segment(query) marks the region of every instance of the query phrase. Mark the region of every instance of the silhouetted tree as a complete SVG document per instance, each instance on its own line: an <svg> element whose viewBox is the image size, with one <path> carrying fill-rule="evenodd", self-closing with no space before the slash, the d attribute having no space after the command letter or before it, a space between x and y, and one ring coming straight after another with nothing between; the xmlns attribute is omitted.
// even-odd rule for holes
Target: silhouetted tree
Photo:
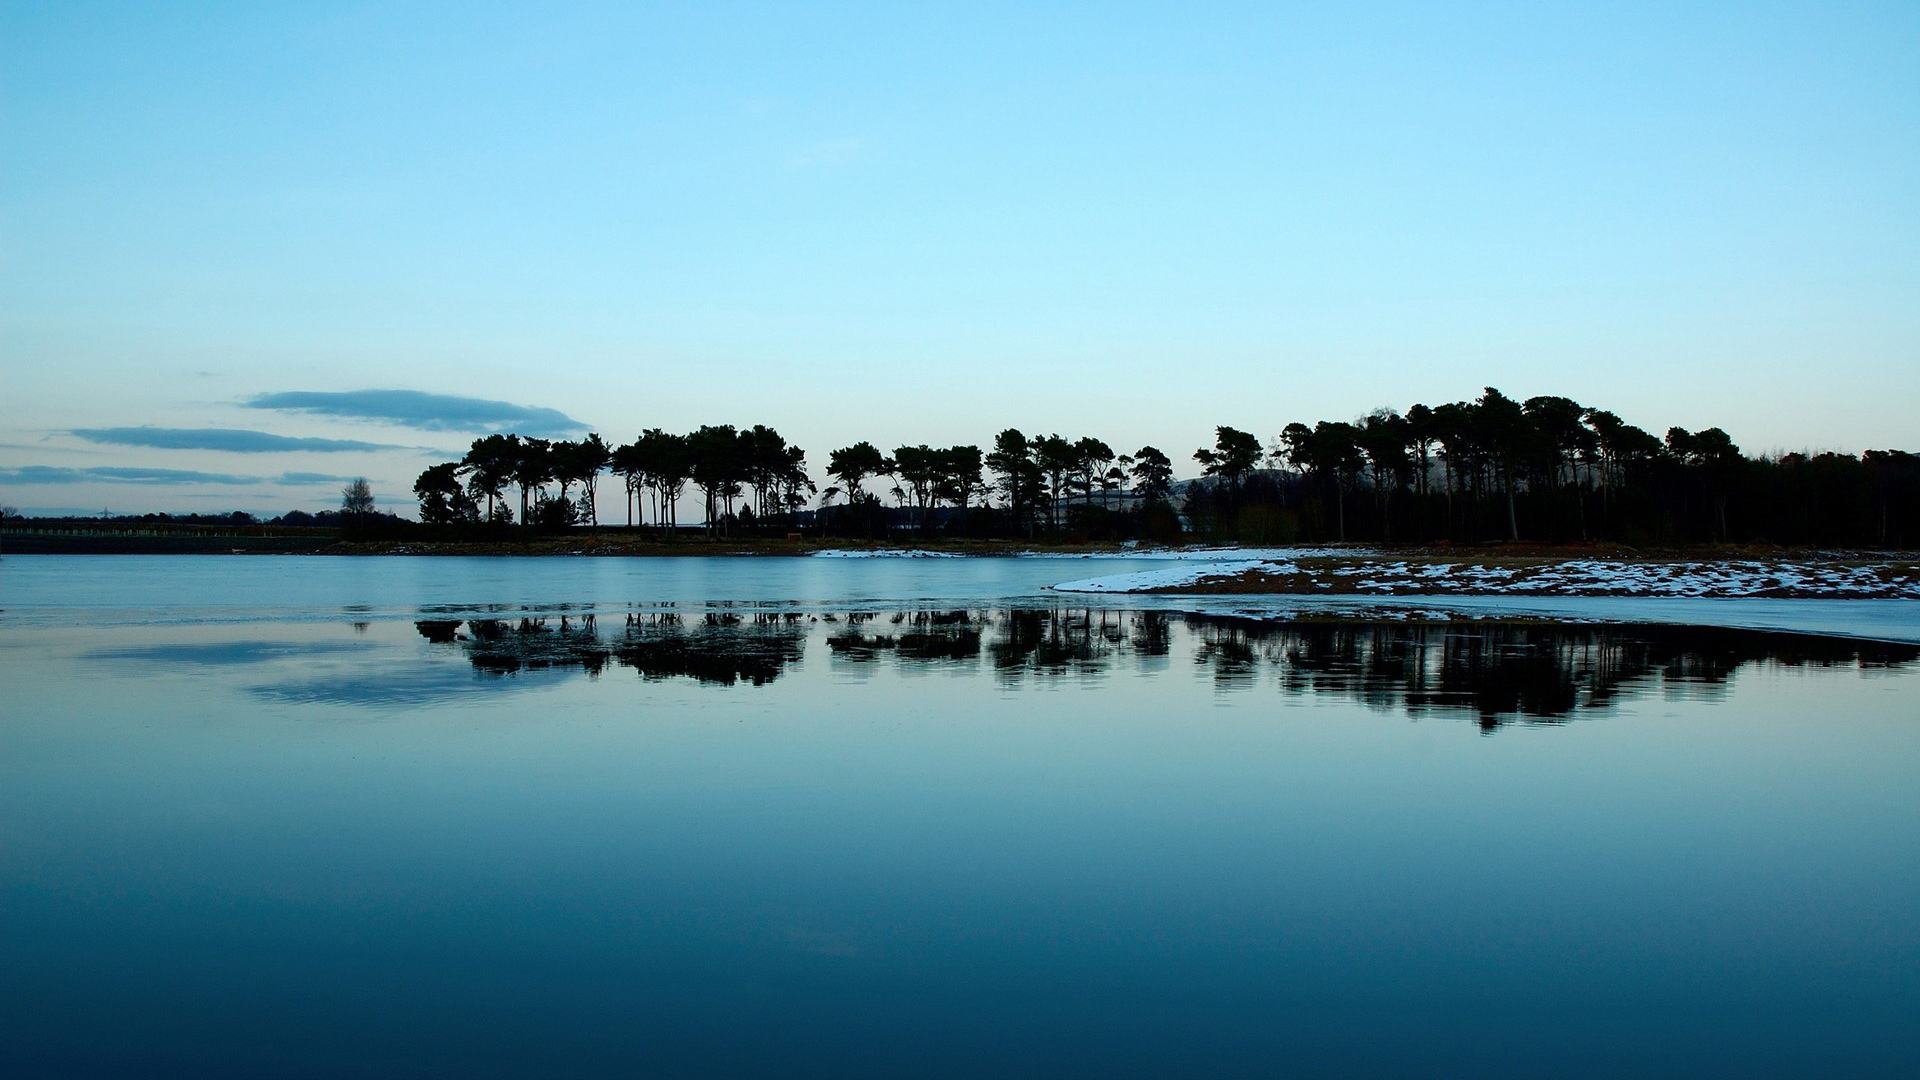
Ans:
<svg viewBox="0 0 1920 1080"><path fill-rule="evenodd" d="M458 474L461 463L449 462L428 467L417 477L413 490L419 500L421 521L428 524L442 525L474 521L479 516L475 501L462 484Z"/></svg>
<svg viewBox="0 0 1920 1080"><path fill-rule="evenodd" d="M1475 441L1483 451L1504 496L1509 540L1519 540L1516 506L1517 474L1528 453L1532 434L1521 405L1488 386L1472 408Z"/></svg>
<svg viewBox="0 0 1920 1080"><path fill-rule="evenodd" d="M1132 455L1129 470L1136 491L1146 503L1165 500L1169 495L1173 478L1172 463L1166 454L1150 445L1141 448Z"/></svg>
<svg viewBox="0 0 1920 1080"><path fill-rule="evenodd" d="M1872 516L1874 542L1882 545L1907 540L1905 533L1897 527L1896 509L1904 508L1909 517L1920 504L1920 456L1908 452L1887 450L1869 450L1862 454L1861 461L1868 478L1874 512Z"/></svg>
<svg viewBox="0 0 1920 1080"><path fill-rule="evenodd" d="M496 521L496 501L503 498L504 489L511 483L519 453L518 437L500 434L492 434L474 440L459 469L467 475L469 494L477 500L483 497L486 501L486 521Z"/></svg>
<svg viewBox="0 0 1920 1080"><path fill-rule="evenodd" d="M753 487L753 507L757 518L766 518L770 513L777 512L784 506L784 485L788 477L790 462L786 440L778 432L767 426L758 424L740 433L738 450L741 456L746 482Z"/></svg>
<svg viewBox="0 0 1920 1080"><path fill-rule="evenodd" d="M1727 433L1715 426L1692 434L1682 427L1673 427L1666 433L1667 450L1676 460L1699 478L1713 507L1716 539L1727 540L1727 505L1729 490L1744 459Z"/></svg>
<svg viewBox="0 0 1920 1080"><path fill-rule="evenodd" d="M858 508L868 498L863 485L868 478L889 473L894 466L871 442L861 441L851 446L832 451L829 456L828 473L839 482L838 490L845 495L849 508Z"/></svg>
<svg viewBox="0 0 1920 1080"><path fill-rule="evenodd" d="M1108 473L1115 459L1115 454L1108 444L1097 438L1086 435L1075 442L1076 485L1082 491L1085 502L1090 507L1093 491L1106 488L1108 481Z"/></svg>
<svg viewBox="0 0 1920 1080"><path fill-rule="evenodd" d="M950 447L941 452L941 467L940 496L949 500L961 511L963 519L969 515L974 495L982 487L984 459L981 449L973 444Z"/></svg>
<svg viewBox="0 0 1920 1080"><path fill-rule="evenodd" d="M1423 497L1427 496L1430 477L1432 452L1436 439L1433 410L1423 404L1417 403L1409 407L1405 416L1407 445L1412 455L1415 472L1416 492Z"/></svg>
<svg viewBox="0 0 1920 1080"><path fill-rule="evenodd" d="M1246 474L1256 467L1263 453L1258 438L1252 434L1226 426L1218 426L1214 448L1199 448L1192 457L1201 465L1206 475L1220 478L1226 481L1230 492L1237 496L1242 481Z"/></svg>
<svg viewBox="0 0 1920 1080"><path fill-rule="evenodd" d="M625 497L627 524L630 528L635 525L635 505L639 494L644 488L646 475L643 454L637 441L612 448L609 455L609 464L611 471L622 479Z"/></svg>
<svg viewBox="0 0 1920 1080"><path fill-rule="evenodd" d="M1379 498L1383 539L1391 540L1392 495L1402 482L1408 467L1408 425L1400 415L1388 408L1369 414L1353 432L1353 442L1371 468L1374 489Z"/></svg>
<svg viewBox="0 0 1920 1080"><path fill-rule="evenodd" d="M1527 446L1529 485L1537 484L1543 493L1551 495L1571 489L1576 517L1583 538L1585 533L1584 510L1579 471L1581 463L1592 458L1598 440L1583 422L1587 410L1572 399L1559 396L1537 396L1528 399L1521 408L1529 431Z"/></svg>
<svg viewBox="0 0 1920 1080"><path fill-rule="evenodd" d="M1061 515L1067 482L1079 465L1079 455L1073 443L1055 433L1033 440L1032 446L1035 462L1046 479L1049 504L1049 519L1051 527L1057 530L1061 522Z"/></svg>
<svg viewBox="0 0 1920 1080"><path fill-rule="evenodd" d="M1345 540L1344 475L1359 468L1360 452L1354 440L1357 430L1350 424L1322 421L1311 428L1300 422L1289 423L1281 432L1280 440L1286 462L1319 486L1334 491L1336 539Z"/></svg>
<svg viewBox="0 0 1920 1080"><path fill-rule="evenodd" d="M747 479L747 464L739 434L732 425L703 425L687 437L686 445L691 461L691 480L704 492L707 524L710 529L720 529L732 515L732 502L741 494L741 484Z"/></svg>
<svg viewBox="0 0 1920 1080"><path fill-rule="evenodd" d="M520 490L521 520L523 524L531 523L530 512L538 494L545 484L553 480L552 444L548 440L534 437L508 436L515 443L512 476Z"/></svg>
<svg viewBox="0 0 1920 1080"><path fill-rule="evenodd" d="M678 525L678 502L692 476L693 459L688 437L669 433L657 428L650 428L643 432L635 444L638 463L645 482L655 499L655 522L672 528Z"/></svg>
<svg viewBox="0 0 1920 1080"><path fill-rule="evenodd" d="M945 463L942 452L923 445L897 447L892 456L894 471L912 497L918 511L919 527L924 532L927 526L929 509L937 500L938 491L945 474Z"/></svg>
<svg viewBox="0 0 1920 1080"><path fill-rule="evenodd" d="M986 468L995 474L997 487L1008 510L1012 527L1031 536L1043 475L1034 457L1032 443L1017 429L1007 428L995 437L992 450L984 457Z"/></svg>
<svg viewBox="0 0 1920 1080"><path fill-rule="evenodd" d="M375 499L368 480L363 477L352 479L342 490L341 513L350 520L367 518L372 516L375 510Z"/></svg>
<svg viewBox="0 0 1920 1080"><path fill-rule="evenodd" d="M590 432L584 439L573 445L571 457L571 472L575 480L584 484L589 524L598 525L597 497L597 479L599 474L609 469L613 452L597 432Z"/></svg>
<svg viewBox="0 0 1920 1080"><path fill-rule="evenodd" d="M800 446L788 445L781 451L773 476L777 510L789 518L806 504L817 489L806 468L805 452Z"/></svg>

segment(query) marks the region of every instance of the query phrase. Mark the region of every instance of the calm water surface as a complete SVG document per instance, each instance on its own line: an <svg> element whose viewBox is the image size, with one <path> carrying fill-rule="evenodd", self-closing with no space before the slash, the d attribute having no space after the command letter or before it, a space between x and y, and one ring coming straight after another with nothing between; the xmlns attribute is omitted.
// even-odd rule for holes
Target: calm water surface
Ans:
<svg viewBox="0 0 1920 1080"><path fill-rule="evenodd" d="M1276 623L1142 607L1087 607L1044 594L1048 560L970 560L645 569L512 560L374 560L261 589L220 582L255 559L81 560L64 587L59 563L0 563L0 1072L9 1075L1261 1075L1913 1075L1920 1062L1920 652L1910 646L1704 627L1351 621Z"/></svg>

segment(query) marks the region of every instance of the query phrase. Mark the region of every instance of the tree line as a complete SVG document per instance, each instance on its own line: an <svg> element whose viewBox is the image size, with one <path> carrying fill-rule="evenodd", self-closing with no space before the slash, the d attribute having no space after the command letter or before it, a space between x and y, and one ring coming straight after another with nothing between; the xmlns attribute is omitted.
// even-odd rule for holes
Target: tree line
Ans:
<svg viewBox="0 0 1920 1080"><path fill-rule="evenodd" d="M601 524L599 489L602 475L621 479L627 526L679 526L679 503L691 485L703 499L707 527L723 532L792 527L805 515L810 524L871 536L906 525L928 532L940 526L986 535L1009 529L1028 535L1073 527L1075 511L1089 511L1123 493L1125 501L1165 505L1173 480L1172 461L1151 445L1131 454L1117 454L1103 440L1050 435L1031 438L1012 428L1000 433L989 452L977 446L902 446L887 454L866 440L830 452L825 469L833 484L819 490L807 472L806 453L768 426L704 425L687 435L649 428L630 444L611 446L597 432L573 442L503 433L476 438L461 460L428 466L413 484L423 522L433 525L485 523L553 528Z"/></svg>
<svg viewBox="0 0 1920 1080"><path fill-rule="evenodd" d="M1377 410L1356 420L1287 424L1265 448L1249 434L1222 427L1215 447L1196 456L1213 482L1188 497L1186 510L1201 532L1255 540L1479 541L1500 540L1912 545L1920 540L1920 456L1896 450L1749 457L1719 428L1669 427L1662 437L1627 423L1614 413L1551 394L1519 401L1489 387L1477 398L1439 405Z"/></svg>
<svg viewBox="0 0 1920 1080"><path fill-rule="evenodd" d="M678 526L678 503L690 484L703 494L707 524L724 527L742 519L770 521L788 517L806 505L815 489L805 469L805 452L763 424L741 431L730 425L706 425L685 435L649 428L631 443L613 447L594 432L577 441L553 440L514 434L491 434L475 440L462 460L428 467L414 483L424 523L481 522L559 527L600 524L599 481L607 473L622 479L627 526L644 524L650 510L655 525Z"/></svg>
<svg viewBox="0 0 1920 1080"><path fill-rule="evenodd" d="M1721 428L1670 428L1661 437L1562 396L1513 399L1489 387L1477 399L1376 411L1353 421L1288 422L1270 441L1226 425L1191 455L1200 477L1176 483L1172 457L1151 445L1123 454L1098 437L1001 431L988 447L907 445L886 452L865 440L829 452L823 489L810 480L806 453L768 426L704 425L685 435L649 428L628 444L613 446L595 432L575 442L496 433L475 440L461 460L428 467L415 482L422 520L428 524L495 523L554 529L601 524L601 478L619 478L627 527L675 527L689 486L701 497L706 528L728 534L809 528L828 535L876 536L903 531L954 536L1173 539L1188 532L1219 541L1471 542L1480 540L1839 543L1905 546L1920 540L1920 456L1898 450L1748 457Z"/></svg>

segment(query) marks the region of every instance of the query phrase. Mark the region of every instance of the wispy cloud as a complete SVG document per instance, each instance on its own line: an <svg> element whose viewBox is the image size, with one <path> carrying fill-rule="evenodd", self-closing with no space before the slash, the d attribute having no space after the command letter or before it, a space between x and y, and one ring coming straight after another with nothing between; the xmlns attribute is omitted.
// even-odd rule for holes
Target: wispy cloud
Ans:
<svg viewBox="0 0 1920 1080"><path fill-rule="evenodd" d="M355 477L309 472L285 472L274 480L279 484L295 486L332 484L343 484L351 481Z"/></svg>
<svg viewBox="0 0 1920 1080"><path fill-rule="evenodd" d="M416 449L400 445L343 439L286 436L254 430L209 428L179 428L140 426L72 429L71 434L88 442L162 449L207 450L242 453L303 452L333 453Z"/></svg>
<svg viewBox="0 0 1920 1080"><path fill-rule="evenodd" d="M359 390L338 392L292 391L259 395L244 402L250 407L339 417L376 420L425 430L475 432L510 431L539 436L565 435L585 431L588 426L554 409L492 400L408 390Z"/></svg>
<svg viewBox="0 0 1920 1080"><path fill-rule="evenodd" d="M95 467L79 468L30 465L9 469L0 469L0 484L24 484L43 485L100 482L158 485L211 484L242 485L260 483L259 477L176 469L125 467Z"/></svg>
<svg viewBox="0 0 1920 1080"><path fill-rule="evenodd" d="M10 468L0 468L0 485L64 485L88 483L119 483L148 486L218 485L227 486L245 486L269 484L304 486L347 482L352 477L306 472L285 472L275 477L160 468L128 467L90 467L80 468L37 465Z"/></svg>
<svg viewBox="0 0 1920 1080"><path fill-rule="evenodd" d="M39 453L51 450L66 454L96 456L108 453L100 450L53 445L48 445L51 435L42 438L38 443L0 442L0 449L25 450Z"/></svg>

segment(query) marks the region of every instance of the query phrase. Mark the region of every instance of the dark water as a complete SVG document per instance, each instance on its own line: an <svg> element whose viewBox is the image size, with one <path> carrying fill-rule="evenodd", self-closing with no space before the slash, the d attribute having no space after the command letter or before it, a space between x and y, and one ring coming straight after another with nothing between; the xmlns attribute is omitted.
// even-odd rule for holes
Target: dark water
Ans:
<svg viewBox="0 0 1920 1080"><path fill-rule="evenodd" d="M1151 610L898 604L811 610L473 611L428 604L404 618L122 625L0 624L0 1072L9 1075L1472 1075L1914 1075L1920 1054L1920 649L1737 630L1532 624L1270 623Z"/></svg>

